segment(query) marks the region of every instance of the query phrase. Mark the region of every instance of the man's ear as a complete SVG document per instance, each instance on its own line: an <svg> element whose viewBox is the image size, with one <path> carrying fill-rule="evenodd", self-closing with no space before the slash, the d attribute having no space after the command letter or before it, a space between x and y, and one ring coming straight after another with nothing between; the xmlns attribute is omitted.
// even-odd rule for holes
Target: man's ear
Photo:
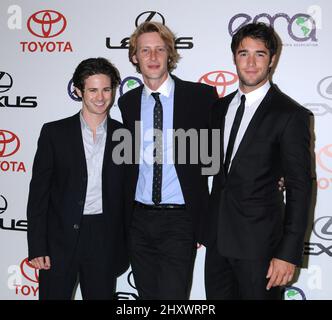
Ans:
<svg viewBox="0 0 332 320"><path fill-rule="evenodd" d="M138 64L138 61L136 55L137 54L133 55L132 60L135 64Z"/></svg>
<svg viewBox="0 0 332 320"><path fill-rule="evenodd" d="M273 55L271 59L271 61L269 65L269 66L271 69L274 65L276 57L276 55Z"/></svg>

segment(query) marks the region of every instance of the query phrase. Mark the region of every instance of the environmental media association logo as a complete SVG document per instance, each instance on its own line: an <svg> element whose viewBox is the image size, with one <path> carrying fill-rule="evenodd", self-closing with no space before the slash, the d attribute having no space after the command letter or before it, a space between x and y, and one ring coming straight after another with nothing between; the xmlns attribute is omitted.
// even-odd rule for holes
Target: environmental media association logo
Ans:
<svg viewBox="0 0 332 320"><path fill-rule="evenodd" d="M292 286L290 286L285 288L284 296L284 300L306 300L306 297L302 289Z"/></svg>
<svg viewBox="0 0 332 320"><path fill-rule="evenodd" d="M138 78L133 76L129 76L125 78L121 81L121 82L119 90L120 92L120 96L121 96L127 92L143 84L141 80Z"/></svg>
<svg viewBox="0 0 332 320"><path fill-rule="evenodd" d="M251 16L246 13L240 13L233 16L230 20L228 25L228 29L230 36L233 36L240 28L249 23L264 22L272 26L278 31L279 27L282 23L275 24L277 20L283 21L284 28L282 31L285 29L291 39L295 42L294 46L317 46L317 31L316 22L313 16L309 14L305 13L297 13L292 16L285 13L277 13L273 15L266 13L260 13L255 16ZM287 43L283 40L283 46L291 46L292 44ZM281 35L285 33L280 32Z"/></svg>
<svg viewBox="0 0 332 320"><path fill-rule="evenodd" d="M73 52L71 42L67 41L51 41L55 38L59 36L64 32L67 27L67 20L63 14L57 11L49 9L41 10L32 14L27 21L27 28L30 33L34 36L40 39L40 41L24 41L20 42L23 52ZM41 41L46 40L48 41Z"/></svg>
<svg viewBox="0 0 332 320"><path fill-rule="evenodd" d="M217 71L212 71L207 73L201 77L198 81L198 82L208 84L208 85L216 87L219 97L223 97L226 93L226 89L234 84L238 81L238 76L230 71L216 70Z"/></svg>

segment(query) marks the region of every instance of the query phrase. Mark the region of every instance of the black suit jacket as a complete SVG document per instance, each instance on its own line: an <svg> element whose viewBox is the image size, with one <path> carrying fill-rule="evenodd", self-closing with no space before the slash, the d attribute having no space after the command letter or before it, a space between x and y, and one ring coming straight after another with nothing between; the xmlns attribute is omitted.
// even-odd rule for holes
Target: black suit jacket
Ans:
<svg viewBox="0 0 332 320"><path fill-rule="evenodd" d="M209 117L212 105L217 100L217 93L214 87L199 83L195 83L181 80L173 75L174 83L175 81L173 126L175 130L182 129L186 131L190 129L208 129L209 125ZM201 175L202 163L194 164L189 163L190 156L189 139L186 148L186 164L178 164L178 144L175 143L173 149L175 157L175 167L182 191L187 209L192 215L194 226L194 231L198 241L201 237L201 220L205 218L207 211L209 193L207 177ZM124 125L131 131L137 142L133 150L133 154L137 158L135 164L129 167L126 180L128 187L126 190L126 197L127 215L129 222L132 214L139 171L139 162L138 164L140 145L140 127L135 131L135 121L140 121L141 115L141 100L143 85L128 92L119 99L118 102L122 115Z"/></svg>
<svg viewBox="0 0 332 320"><path fill-rule="evenodd" d="M65 272L72 258L79 235L79 228L83 213L87 187L87 170L79 113L71 117L46 124L42 128L34 161L27 209L28 223L28 239L29 259L41 256L50 256L52 268ZM126 270L128 263L127 250L124 235L124 165L115 165L112 159L112 151L116 144L112 140L112 133L123 126L120 123L108 117L107 136L105 145L102 175L103 213L105 217L105 226L108 237L106 241L108 248L105 253L110 265L110 273L118 274Z"/></svg>
<svg viewBox="0 0 332 320"><path fill-rule="evenodd" d="M217 240L218 248L220 255L242 259L255 259L276 257L298 265L301 260L304 236L307 224L312 188L311 155L310 150L310 112L296 103L272 85L268 92L256 111L248 127L236 153L226 179L223 168L214 178L212 191L209 205L210 215L206 225L204 243L208 245ZM212 114L212 128L221 128L221 159L224 159L223 133L225 117L228 107L236 92L235 92L218 101L214 106ZM279 191L277 183L280 177L285 177L286 185L286 205L284 204L283 193Z"/></svg>

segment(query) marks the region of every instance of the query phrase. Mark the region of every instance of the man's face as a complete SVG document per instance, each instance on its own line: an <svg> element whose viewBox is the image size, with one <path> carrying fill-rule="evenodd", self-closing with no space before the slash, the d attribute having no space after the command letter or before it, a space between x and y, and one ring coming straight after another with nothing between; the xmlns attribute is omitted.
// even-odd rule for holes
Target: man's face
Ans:
<svg viewBox="0 0 332 320"><path fill-rule="evenodd" d="M245 37L242 41L237 49L235 53L234 60L239 78L240 82L240 89L245 93L250 92L260 87L268 81L269 75L269 68L272 67L275 60L275 54L271 59L269 51L261 40Z"/></svg>
<svg viewBox="0 0 332 320"><path fill-rule="evenodd" d="M167 66L168 54L167 49L165 43L157 32L151 32L149 33L145 33L139 36L137 40L137 51L133 58L134 63L138 63L143 77L145 82L153 81L161 84L166 80L168 73Z"/></svg>
<svg viewBox="0 0 332 320"><path fill-rule="evenodd" d="M111 82L110 78L106 75L102 74L97 74L88 77L85 81L85 86L83 92L76 88L78 96L82 98L83 106L83 112L96 115L105 115L108 111L110 107L112 100L112 93Z"/></svg>

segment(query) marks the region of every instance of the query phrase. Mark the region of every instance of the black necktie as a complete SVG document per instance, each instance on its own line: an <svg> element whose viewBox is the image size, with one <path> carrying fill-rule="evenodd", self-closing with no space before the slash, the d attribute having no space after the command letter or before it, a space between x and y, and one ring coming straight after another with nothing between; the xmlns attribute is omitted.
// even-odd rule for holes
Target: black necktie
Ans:
<svg viewBox="0 0 332 320"><path fill-rule="evenodd" d="M155 103L153 116L154 138L154 152L153 175L152 198L153 203L157 205L161 202L162 177L162 171L163 149L162 137L163 121L163 112L162 105L160 101L158 91L151 94L155 100Z"/></svg>
<svg viewBox="0 0 332 320"><path fill-rule="evenodd" d="M224 165L224 171L226 176L227 176L230 163L234 145L237 133L243 116L245 105L245 95L241 95L241 102L238 108L233 122L227 147L225 160Z"/></svg>

